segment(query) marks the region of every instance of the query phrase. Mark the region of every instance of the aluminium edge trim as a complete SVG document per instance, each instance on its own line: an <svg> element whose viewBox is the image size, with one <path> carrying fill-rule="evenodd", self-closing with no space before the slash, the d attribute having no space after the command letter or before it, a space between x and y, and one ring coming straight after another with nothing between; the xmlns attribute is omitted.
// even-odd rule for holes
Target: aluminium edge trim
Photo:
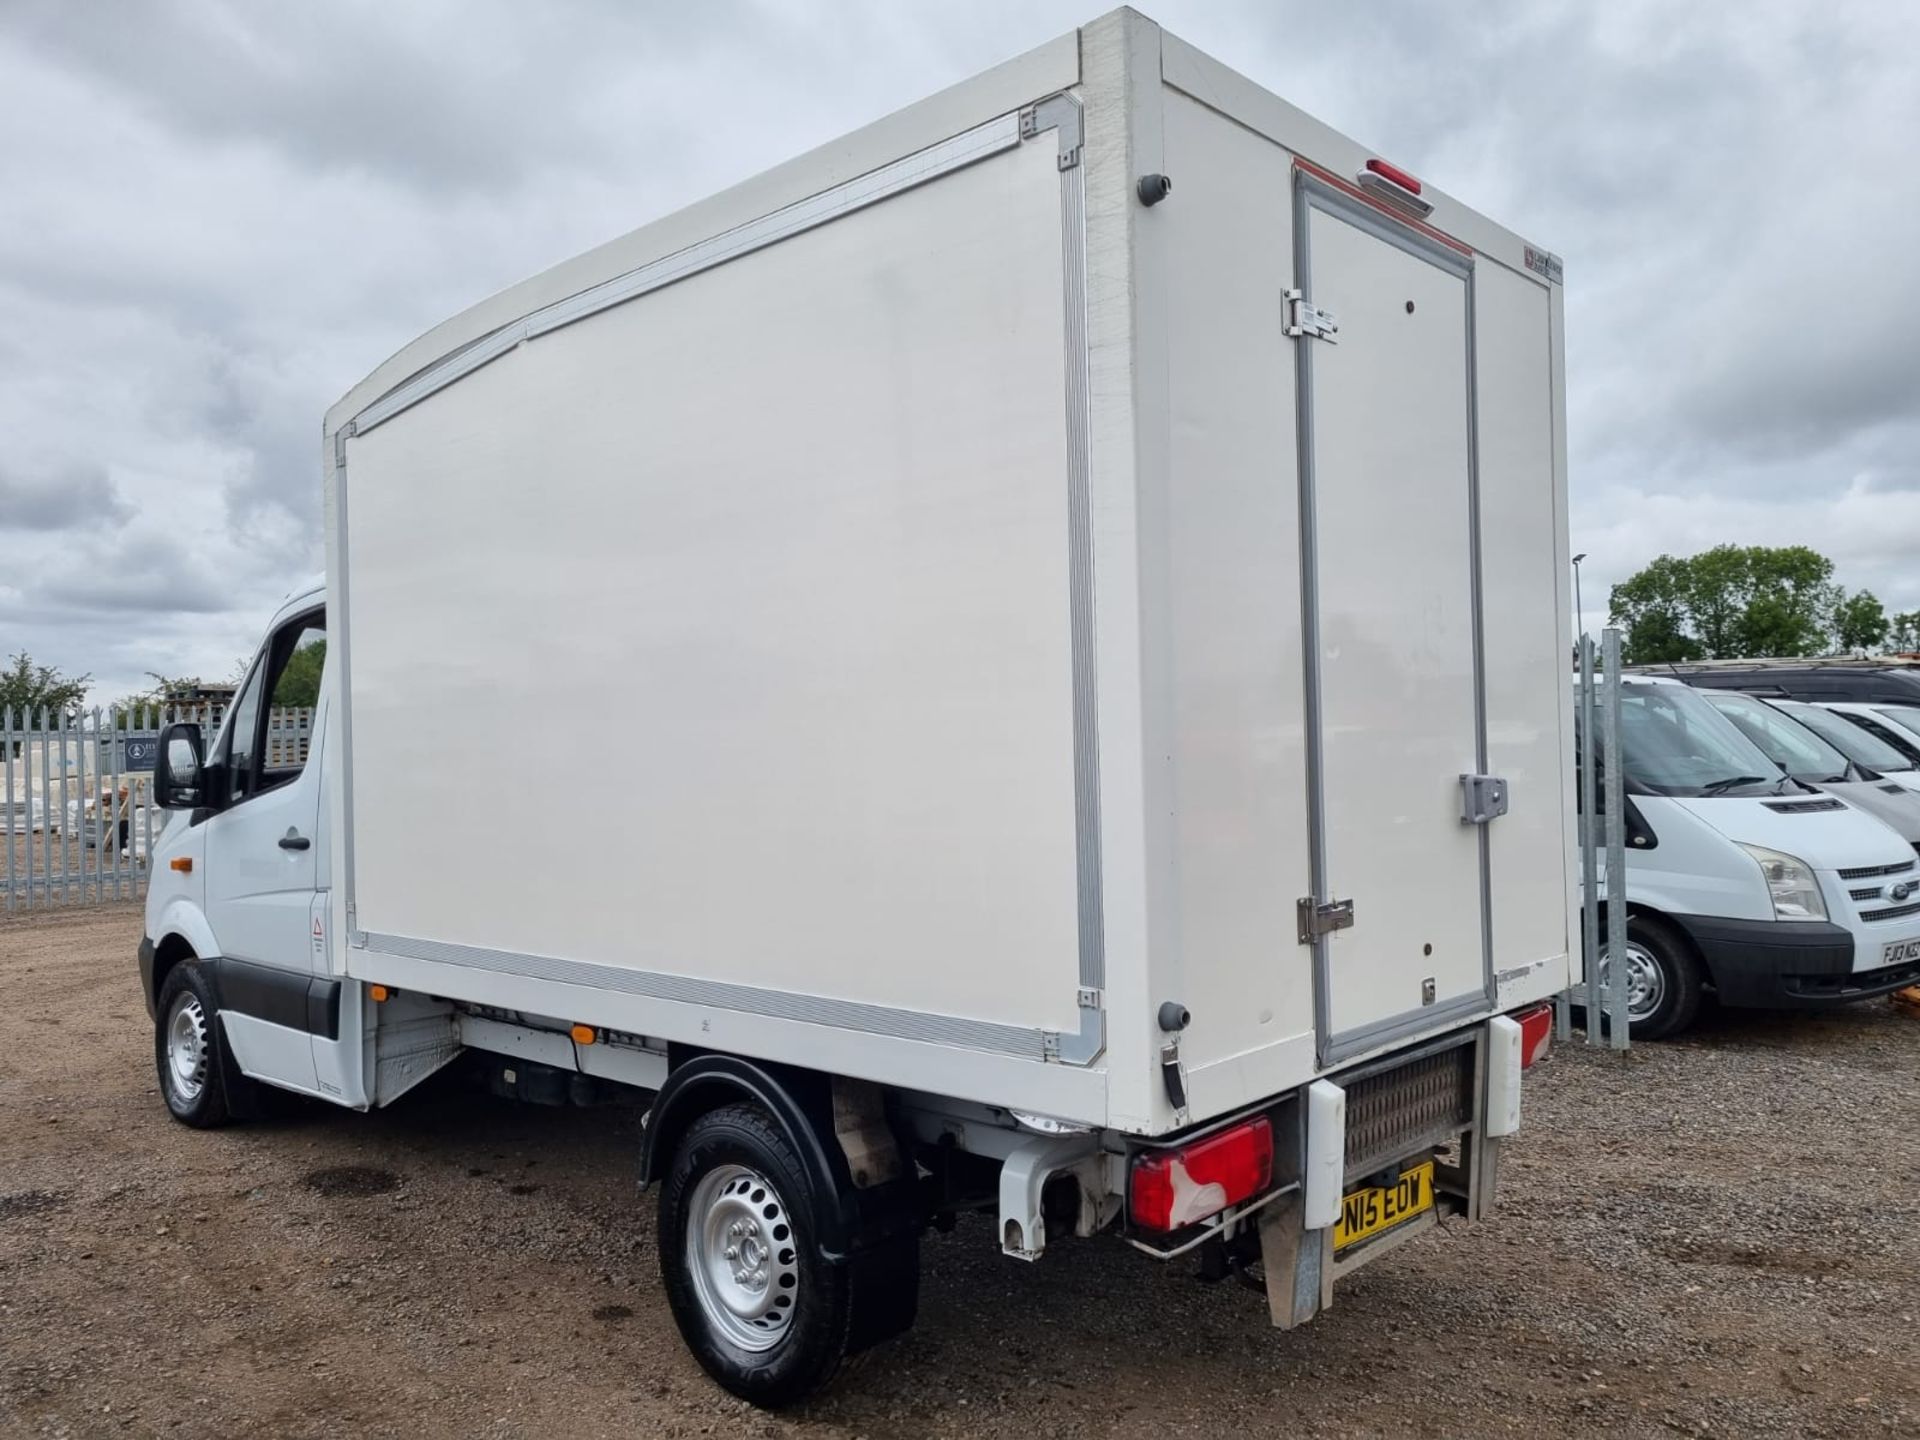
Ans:
<svg viewBox="0 0 1920 1440"><path fill-rule="evenodd" d="M446 356L367 405L353 417L360 435L527 341L801 233L1018 146L1022 141L1019 114L1013 111L883 166L595 285L502 326Z"/></svg>
<svg viewBox="0 0 1920 1440"><path fill-rule="evenodd" d="M1034 1062L1087 1063L1070 1058L1070 1047L1082 1047L1098 1034L1099 1011L1092 1011L1093 1032L1090 1036L1085 1007L1078 1035L858 1001L851 1001L732 982L422 938L374 933L363 936L368 952L632 995L661 1001L705 1007L1009 1056Z"/></svg>

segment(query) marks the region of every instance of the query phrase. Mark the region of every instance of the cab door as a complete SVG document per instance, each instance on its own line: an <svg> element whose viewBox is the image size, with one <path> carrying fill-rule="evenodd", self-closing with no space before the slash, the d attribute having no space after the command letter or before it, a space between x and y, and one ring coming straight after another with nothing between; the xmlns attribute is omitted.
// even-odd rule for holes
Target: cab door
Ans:
<svg viewBox="0 0 1920 1440"><path fill-rule="evenodd" d="M243 1069L303 1088L314 1088L311 1036L332 1038L337 1025L337 984L316 973L324 952L313 943L320 844L323 716L318 684L325 655L325 612L317 607L287 619L270 634L236 698L211 757L211 781L225 787L217 810L205 820L206 914L220 949L219 972L223 1024Z"/></svg>

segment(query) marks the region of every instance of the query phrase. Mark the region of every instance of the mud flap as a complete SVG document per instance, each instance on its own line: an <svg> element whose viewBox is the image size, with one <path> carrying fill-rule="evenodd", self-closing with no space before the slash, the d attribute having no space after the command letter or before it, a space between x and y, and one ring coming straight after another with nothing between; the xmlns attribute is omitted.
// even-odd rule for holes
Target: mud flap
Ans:
<svg viewBox="0 0 1920 1440"><path fill-rule="evenodd" d="M1271 1321L1276 1328L1289 1329L1302 1325L1332 1304L1332 1228L1309 1230L1304 1225L1305 1197L1297 1190L1278 1199L1260 1211L1261 1254Z"/></svg>

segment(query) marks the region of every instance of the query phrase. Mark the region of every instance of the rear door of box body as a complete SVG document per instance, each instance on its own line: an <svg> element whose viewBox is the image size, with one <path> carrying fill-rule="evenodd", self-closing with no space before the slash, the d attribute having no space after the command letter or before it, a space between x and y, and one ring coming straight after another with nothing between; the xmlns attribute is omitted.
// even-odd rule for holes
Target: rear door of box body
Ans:
<svg viewBox="0 0 1920 1440"><path fill-rule="evenodd" d="M1295 173L1295 282L1311 306L1333 312L1337 332L1298 337L1297 390L1302 497L1312 881L1306 894L1320 907L1351 905L1350 925L1314 924L1317 1022L1323 1064L1434 1030L1493 1004L1497 961L1565 954L1564 766L1558 679L1557 536L1546 293L1438 232L1385 213L1339 183L1304 166ZM1512 811L1478 823L1467 817L1467 776L1490 776Z"/></svg>
<svg viewBox="0 0 1920 1440"><path fill-rule="evenodd" d="M1320 905L1351 905L1351 927L1326 930L1316 942L1321 1054L1328 1061L1482 1006L1490 996L1483 827L1462 822L1461 775L1480 773L1483 746L1478 658L1475 509L1471 413L1470 257L1302 171L1296 189L1296 277L1312 305L1335 313L1338 330L1325 338L1300 337L1299 389L1307 571L1309 781L1315 838L1311 893Z"/></svg>

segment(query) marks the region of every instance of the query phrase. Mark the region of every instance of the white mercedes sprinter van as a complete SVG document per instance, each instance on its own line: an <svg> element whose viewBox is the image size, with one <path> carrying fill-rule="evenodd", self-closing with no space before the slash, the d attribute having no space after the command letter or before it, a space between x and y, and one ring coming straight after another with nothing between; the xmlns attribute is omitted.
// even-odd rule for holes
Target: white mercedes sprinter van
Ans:
<svg viewBox="0 0 1920 1440"><path fill-rule="evenodd" d="M1444 1222L1486 1216L1555 997L1575 980L1561 262L1124 9L884 121L492 296L413 342L335 404L322 429L327 579L283 606L222 737L165 733L152 785L169 809L142 950L164 1103L186 1124L211 1125L265 1083L367 1110L466 1054L503 1090L561 1100L611 1084L648 1092L636 1173L657 1190L660 1299L717 1382L763 1406L795 1403L915 1316L922 1229L971 1212L1012 1263L1081 1237L1260 1279L1272 1323L1302 1325L1361 1267ZM326 632L312 753L280 762L251 718ZM567 709L618 718L621 805L546 759Z"/></svg>
<svg viewBox="0 0 1920 1440"><path fill-rule="evenodd" d="M1622 682L1622 743L1627 811L1628 1013L1635 1038L1657 1039L1686 1029L1710 990L1724 1006L1810 1008L1878 995L1920 979L1920 862L1911 844L1875 818L1833 796L1809 793L1787 776L1700 693L1673 679L1631 676Z"/></svg>

